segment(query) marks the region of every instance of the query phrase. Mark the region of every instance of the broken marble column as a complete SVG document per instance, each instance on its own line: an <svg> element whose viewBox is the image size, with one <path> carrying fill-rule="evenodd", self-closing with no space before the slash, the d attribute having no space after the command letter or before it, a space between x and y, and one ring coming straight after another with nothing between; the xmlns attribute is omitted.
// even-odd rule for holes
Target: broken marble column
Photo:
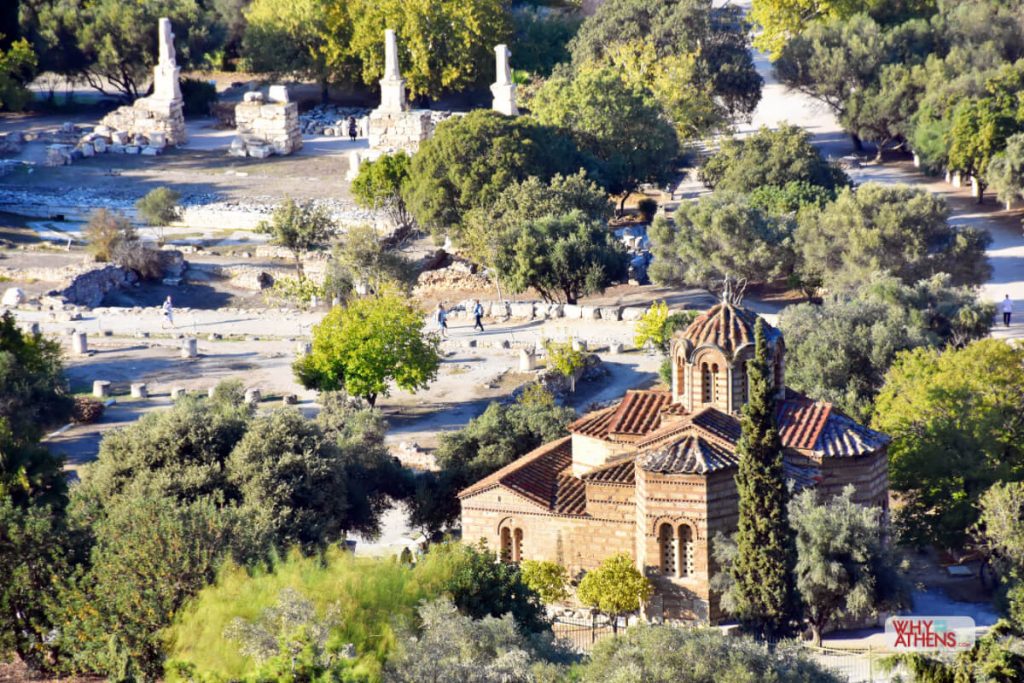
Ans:
<svg viewBox="0 0 1024 683"><path fill-rule="evenodd" d="M537 360L532 350L526 349L521 349L519 355L519 372L530 372L535 370L537 366Z"/></svg>
<svg viewBox="0 0 1024 683"><path fill-rule="evenodd" d="M619 355L623 353L624 344L618 342L614 342L609 345L609 353L613 355Z"/></svg>
<svg viewBox="0 0 1024 683"><path fill-rule="evenodd" d="M249 405L255 405L259 403L262 398L261 393L259 389L251 388L253 389L247 389L244 396L244 402Z"/></svg>
<svg viewBox="0 0 1024 683"><path fill-rule="evenodd" d="M311 342L305 341L301 341L296 343L296 355L300 357L310 354L312 349L312 345Z"/></svg>
<svg viewBox="0 0 1024 683"><path fill-rule="evenodd" d="M144 399L148 397L148 389L146 383L134 383L130 385L130 394L132 398Z"/></svg>
<svg viewBox="0 0 1024 683"><path fill-rule="evenodd" d="M398 113L409 110L409 106L406 96L405 81L401 76L399 64L397 39L395 32L391 29L385 29L385 66L383 78L379 81L381 88L381 103L377 111Z"/></svg>
<svg viewBox="0 0 1024 683"><path fill-rule="evenodd" d="M587 351L587 343L586 341L574 338L571 342L571 347L573 351Z"/></svg>
<svg viewBox="0 0 1024 683"><path fill-rule="evenodd" d="M500 44L495 47L496 63L496 82L490 86L493 97L492 109L507 116L517 116L519 112L516 103L516 86L511 78L510 57L510 51L506 44Z"/></svg>
<svg viewBox="0 0 1024 683"><path fill-rule="evenodd" d="M158 62L154 69L152 98L160 100L182 100L179 79L180 69L176 63L176 53L174 45L174 37L170 20L163 16L158 22Z"/></svg>
<svg viewBox="0 0 1024 683"><path fill-rule="evenodd" d="M75 355L88 355L88 349L87 334L84 332L75 332L72 336L72 350Z"/></svg>
<svg viewBox="0 0 1024 683"><path fill-rule="evenodd" d="M110 396L110 382L103 380L97 380L93 382L93 388L92 392L94 397L101 398L105 398Z"/></svg>
<svg viewBox="0 0 1024 683"><path fill-rule="evenodd" d="M196 358L198 354L197 347L197 339L193 337L184 339L181 348L181 357L187 359Z"/></svg>

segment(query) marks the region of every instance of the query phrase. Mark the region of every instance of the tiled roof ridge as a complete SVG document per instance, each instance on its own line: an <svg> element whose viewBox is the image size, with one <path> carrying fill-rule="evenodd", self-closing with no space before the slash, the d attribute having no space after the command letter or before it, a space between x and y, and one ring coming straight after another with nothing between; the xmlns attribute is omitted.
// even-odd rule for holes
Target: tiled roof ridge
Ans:
<svg viewBox="0 0 1024 683"><path fill-rule="evenodd" d="M696 347L706 344L714 344L731 354L741 347L754 342L754 327L759 316L750 309L725 302L719 302L697 317L680 335L688 340ZM765 322L766 330L773 329L771 325Z"/></svg>
<svg viewBox="0 0 1024 683"><path fill-rule="evenodd" d="M608 427L608 434L642 435L648 433L658 422L660 413L663 407L671 402L671 392L663 390L627 390L618 405Z"/></svg>
<svg viewBox="0 0 1024 683"><path fill-rule="evenodd" d="M544 444L522 456L459 492L458 497L460 498L478 493L493 486L501 485L504 478L525 466L557 450L566 444L571 442L571 435Z"/></svg>

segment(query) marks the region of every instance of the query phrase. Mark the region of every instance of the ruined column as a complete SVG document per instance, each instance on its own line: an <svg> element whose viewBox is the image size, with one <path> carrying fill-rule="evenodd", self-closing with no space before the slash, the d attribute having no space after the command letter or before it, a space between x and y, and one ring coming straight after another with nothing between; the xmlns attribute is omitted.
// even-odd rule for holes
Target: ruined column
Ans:
<svg viewBox="0 0 1024 683"><path fill-rule="evenodd" d="M197 339L193 337L184 339L183 341L180 354L182 358L187 359L196 358L198 354L197 347Z"/></svg>
<svg viewBox="0 0 1024 683"><path fill-rule="evenodd" d="M144 399L148 397L148 389L146 383L133 383L130 387L130 393L132 398Z"/></svg>
<svg viewBox="0 0 1024 683"><path fill-rule="evenodd" d="M511 78L510 59L510 51L506 44L500 44L495 47L496 63L496 82L490 86L493 97L493 110L508 116L515 116L519 114L515 99L516 87Z"/></svg>
<svg viewBox="0 0 1024 683"><path fill-rule="evenodd" d="M172 400L177 400L186 396L186 389L183 387L172 387L170 394Z"/></svg>
<svg viewBox="0 0 1024 683"><path fill-rule="evenodd" d="M259 403L262 399L261 393L259 389L251 388L253 389L247 389L244 396L244 400L245 404L250 405L255 405Z"/></svg>
<svg viewBox="0 0 1024 683"><path fill-rule="evenodd" d="M537 362L536 357L532 351L528 349L521 349L519 355L519 372L527 372L534 371L537 366Z"/></svg>
<svg viewBox="0 0 1024 683"><path fill-rule="evenodd" d="M385 29L385 66L383 78L379 81L381 88L381 103L377 111L396 113L406 111L410 108L406 96L405 81L401 76L399 64L397 40L395 32L391 29Z"/></svg>
<svg viewBox="0 0 1024 683"><path fill-rule="evenodd" d="M75 355L87 355L88 351L87 334L84 332L75 332L72 336L72 350Z"/></svg>
<svg viewBox="0 0 1024 683"><path fill-rule="evenodd" d="M97 380L93 382L93 395L98 398L105 398L110 396L110 381Z"/></svg>

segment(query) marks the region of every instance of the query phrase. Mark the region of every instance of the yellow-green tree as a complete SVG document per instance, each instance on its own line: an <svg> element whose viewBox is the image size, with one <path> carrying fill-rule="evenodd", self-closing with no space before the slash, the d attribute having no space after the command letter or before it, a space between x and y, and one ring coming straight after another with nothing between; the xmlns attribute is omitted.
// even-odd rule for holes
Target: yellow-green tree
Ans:
<svg viewBox="0 0 1024 683"><path fill-rule="evenodd" d="M596 569L587 573L581 581L577 593L581 602L613 617L629 612L638 610L649 597L653 589L651 583L636 567L632 559L625 552L609 557Z"/></svg>
<svg viewBox="0 0 1024 683"><path fill-rule="evenodd" d="M648 342L658 347L663 347L666 341L665 336L665 324L669 316L668 307L666 302L653 302L648 310L637 323L634 335L634 344L642 349Z"/></svg>
<svg viewBox="0 0 1024 683"><path fill-rule="evenodd" d="M568 379L570 383L570 390L574 392L575 388L576 373L586 366L586 353L575 347L571 341L565 342L556 342L548 340L545 345L548 356L548 366Z"/></svg>
<svg viewBox="0 0 1024 683"><path fill-rule="evenodd" d="M568 592L566 587L568 583L568 574L566 568L555 562L532 560L525 560L520 563L521 576L525 585L540 596L541 600L545 603L552 603L564 600L568 597Z"/></svg>
<svg viewBox="0 0 1024 683"><path fill-rule="evenodd" d="M384 70L384 31L388 28L394 29L398 37L400 66L410 96L436 97L447 91L459 91L471 86L486 83L493 77L494 61L493 45L507 41L511 35L511 19L504 0L353 0L349 8L352 30L349 53L360 65L362 80L368 85L376 85Z"/></svg>
<svg viewBox="0 0 1024 683"><path fill-rule="evenodd" d="M423 334L425 321L421 311L403 295L393 291L387 291L377 296L354 300L347 305L334 307L313 330L312 352L296 361L293 367L297 378L303 386L323 391L343 389L353 395L362 397L373 407L378 396L389 394L392 384L411 392L426 387L436 376L440 361L437 338Z"/></svg>

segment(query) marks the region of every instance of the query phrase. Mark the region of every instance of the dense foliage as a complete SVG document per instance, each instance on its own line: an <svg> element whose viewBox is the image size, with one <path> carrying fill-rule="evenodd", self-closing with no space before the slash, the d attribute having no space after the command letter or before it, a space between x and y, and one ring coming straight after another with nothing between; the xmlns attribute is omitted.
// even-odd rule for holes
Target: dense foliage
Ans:
<svg viewBox="0 0 1024 683"><path fill-rule="evenodd" d="M425 387L435 378L440 362L437 337L424 335L424 319L418 308L405 297L393 290L386 290L374 296L355 299L342 306L336 306L314 327L312 352L296 360L293 366L297 379L306 387L324 391L344 389L349 393L363 398L373 407L378 396L388 396L393 384L406 391L413 391Z"/></svg>
<svg viewBox="0 0 1024 683"><path fill-rule="evenodd" d="M916 349L900 354L887 374L885 384L878 397L872 426L894 437L890 449L890 487L901 495L904 504L896 511L895 522L905 540L920 545L935 543L947 547L958 547L965 541L968 530L978 519L978 500L996 482L1020 480L1024 456L1021 450L1020 386L1024 386L1024 350L997 340L984 338L961 349Z"/></svg>
<svg viewBox="0 0 1024 683"><path fill-rule="evenodd" d="M305 252L326 243L337 234L338 227L327 208L313 202L297 202L288 198L275 208L269 221L261 221L257 227L257 232L269 235L271 243L288 249L292 253L297 275L300 280L304 277L302 258Z"/></svg>

